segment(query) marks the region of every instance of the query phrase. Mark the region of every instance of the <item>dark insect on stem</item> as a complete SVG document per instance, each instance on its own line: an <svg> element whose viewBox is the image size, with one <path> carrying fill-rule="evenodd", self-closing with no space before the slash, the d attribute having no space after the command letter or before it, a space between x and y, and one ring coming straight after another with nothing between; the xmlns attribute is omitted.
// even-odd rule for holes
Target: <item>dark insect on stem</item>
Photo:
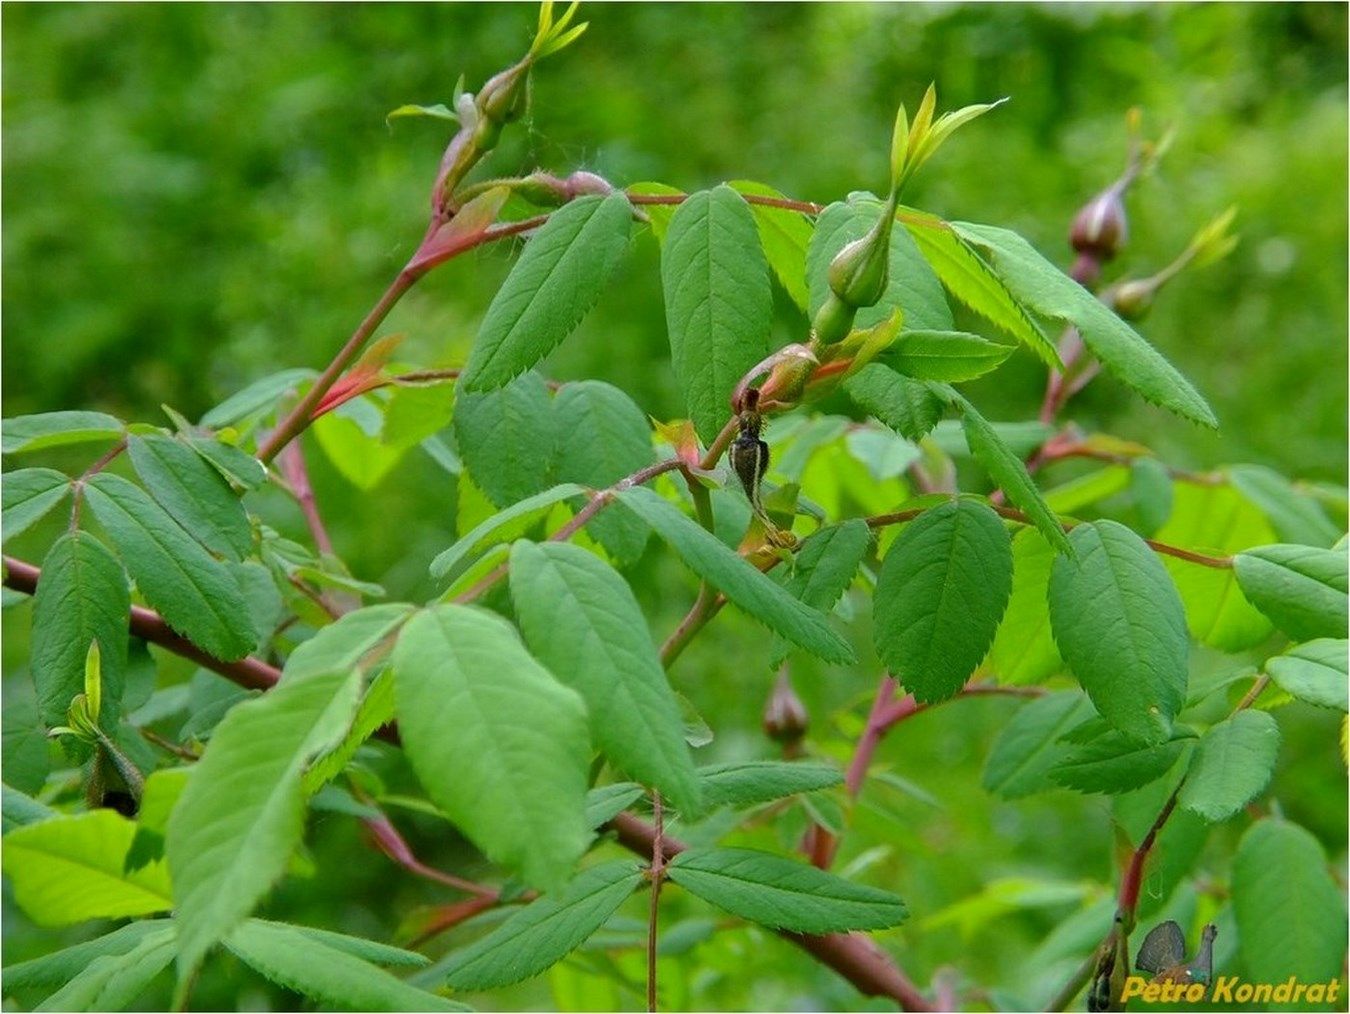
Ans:
<svg viewBox="0 0 1350 1014"><path fill-rule="evenodd" d="M782 530L769 518L762 505L759 488L770 462L770 451L768 445L760 436L763 418L759 408L759 389L752 387L747 389L741 399L738 418L739 434L732 443L728 452L731 463L742 485L755 516L764 526L766 537L772 545L790 549L797 541L790 531Z"/></svg>
<svg viewBox="0 0 1350 1014"><path fill-rule="evenodd" d="M758 410L758 389L750 388L746 393L739 416L739 434L733 442L729 450L730 461L744 489L753 509L758 513L762 513L759 490L761 481L768 467L770 454L768 444L761 439L762 416Z"/></svg>

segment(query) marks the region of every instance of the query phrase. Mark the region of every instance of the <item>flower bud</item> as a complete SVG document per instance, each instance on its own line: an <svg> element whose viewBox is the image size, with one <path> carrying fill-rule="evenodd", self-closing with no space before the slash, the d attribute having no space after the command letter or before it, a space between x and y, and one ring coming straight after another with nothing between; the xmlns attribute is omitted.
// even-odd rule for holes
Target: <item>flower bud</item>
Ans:
<svg viewBox="0 0 1350 1014"><path fill-rule="evenodd" d="M533 61L529 56L514 65L499 73L487 81L476 97L475 104L484 119L492 121L499 126L517 119L524 107L529 74Z"/></svg>
<svg viewBox="0 0 1350 1014"><path fill-rule="evenodd" d="M825 301L818 310L812 322L812 329L819 342L823 345L830 345L843 340L851 331L857 308L844 302L835 292L831 291L826 294Z"/></svg>
<svg viewBox="0 0 1350 1014"><path fill-rule="evenodd" d="M1123 282L1111 290L1111 306L1120 317L1127 320L1138 320L1145 316L1152 307L1158 288L1153 279L1142 279Z"/></svg>
<svg viewBox="0 0 1350 1014"><path fill-rule="evenodd" d="M1119 185L1114 185L1096 196L1080 209L1073 222L1070 234L1070 244L1081 254L1091 254L1099 263L1111 260L1126 243L1128 236L1127 218L1122 198L1122 190Z"/></svg>
<svg viewBox="0 0 1350 1014"><path fill-rule="evenodd" d="M766 734L772 739L788 748L795 747L804 736L809 726L809 716L804 704L796 694L787 675L784 671L778 677L763 712L763 727Z"/></svg>
<svg viewBox="0 0 1350 1014"><path fill-rule="evenodd" d="M578 170L569 175L565 183L569 195L573 197L585 195L595 195L606 196L614 191L613 185L607 180L597 174L582 170Z"/></svg>
<svg viewBox="0 0 1350 1014"><path fill-rule="evenodd" d="M552 207L561 205L568 199L569 185L558 177L544 171L536 171L514 183L512 187L519 195L532 204L542 207Z"/></svg>

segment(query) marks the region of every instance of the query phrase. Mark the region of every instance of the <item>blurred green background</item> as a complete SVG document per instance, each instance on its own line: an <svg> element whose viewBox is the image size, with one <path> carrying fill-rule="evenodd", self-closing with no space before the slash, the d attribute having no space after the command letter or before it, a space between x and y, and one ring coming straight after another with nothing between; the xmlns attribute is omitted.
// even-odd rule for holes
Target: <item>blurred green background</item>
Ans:
<svg viewBox="0 0 1350 1014"><path fill-rule="evenodd" d="M1299 479L1346 480L1346 7L1334 5L594 5L586 37L536 74L532 115L512 131L480 174L588 168L622 184L653 178L690 191L729 178L757 178L799 198L824 202L883 185L893 109L936 81L942 109L1009 95L1011 102L962 131L916 179L906 201L945 216L1014 227L1062 266L1072 259L1065 239L1074 211L1124 165L1126 109L1141 106L1149 136L1176 124L1175 147L1130 196L1131 242L1111 273L1150 273L1171 259L1203 222L1236 203L1242 243L1229 259L1170 286L1141 330L1211 399L1224 428L1211 436L1142 403L1109 378L1094 383L1069 413L1082 424L1146 443L1183 468L1255 461ZM421 238L434 168L451 128L435 120L384 122L404 102L447 102L461 71L470 89L524 51L536 14L528 5L8 5L3 8L4 415L83 407L162 423L161 402L194 418L246 382L287 366L324 364ZM1109 803L1059 792L1014 805L992 802L977 786L989 742L1016 706L1010 701L971 701L955 716L921 716L888 741L881 757L909 786L877 786L856 837L895 849L865 876L902 894L919 917L885 937L921 982L948 963L969 980L1043 998L1073 965L1079 940L1097 939L1114 860ZM395 595L421 593L426 561L452 536L453 483L415 454L368 496L358 495L310 444L316 490L338 548L358 576L385 582ZM680 414L667 350L655 243L645 237L583 329L548 364L553 377L609 379L658 419ZM270 906L290 918L387 938L411 908L444 898L364 847L352 820L327 814L314 827L315 879L292 879ZM777 1009L866 1007L848 987L785 945L748 930L719 935L665 977L687 980L680 1005ZM501 244L434 272L398 307L383 330L408 334L401 356L429 365L460 365L513 252ZM724 616L683 658L673 677L718 730L717 756L765 753L757 725L766 677L738 663L738 645L763 634L742 616ZM1306 708L1290 717L1278 776L1283 803L1343 863L1346 827L1344 770L1334 756L1335 722ZM634 1006L632 955L583 957L497 1001L538 1006ZM868 671L826 673L804 665L797 686L818 719L816 749L844 758L875 677ZM990 382L971 385L972 397L995 420L1033 416L1044 372L1022 352ZM675 624L694 588L676 563L651 553L637 588L659 637ZM295 1003L236 966L202 980L199 1003L257 1008ZM57 936L33 928L6 906L5 944L13 960L49 949ZM405 818L428 862L458 854L429 820ZM963 919L932 917L995 882L1004 883ZM1221 877L1240 827L1209 836ZM804 321L784 308L775 340L798 340ZM24 630L9 622L6 661L22 656ZM708 912L672 894L669 917Z"/></svg>

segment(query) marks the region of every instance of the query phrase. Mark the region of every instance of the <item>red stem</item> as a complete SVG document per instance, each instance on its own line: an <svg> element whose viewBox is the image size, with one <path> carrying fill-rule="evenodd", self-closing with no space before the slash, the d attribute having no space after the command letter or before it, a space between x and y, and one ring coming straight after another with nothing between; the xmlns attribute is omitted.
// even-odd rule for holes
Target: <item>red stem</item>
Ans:
<svg viewBox="0 0 1350 1014"><path fill-rule="evenodd" d="M317 548L324 554L333 554L333 546L319 513L300 445L293 442L285 448L280 460L281 469L300 507Z"/></svg>
<svg viewBox="0 0 1350 1014"><path fill-rule="evenodd" d="M311 420L311 413L347 367L357 356L366 342L405 293L413 286L420 276L405 268L398 275L315 382L286 417L259 447L257 457L265 463L270 463L285 446L305 429Z"/></svg>

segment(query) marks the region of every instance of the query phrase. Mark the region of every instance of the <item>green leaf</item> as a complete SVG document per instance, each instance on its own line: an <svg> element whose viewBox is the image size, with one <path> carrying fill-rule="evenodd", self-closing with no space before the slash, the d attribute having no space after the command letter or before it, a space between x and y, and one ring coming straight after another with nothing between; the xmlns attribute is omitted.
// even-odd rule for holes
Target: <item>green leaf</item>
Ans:
<svg viewBox="0 0 1350 1014"><path fill-rule="evenodd" d="M1271 776L1280 745L1279 729L1274 718L1266 711L1244 710L1210 728L1201 740L1193 758L1179 798L1182 806L1210 822L1226 821L1263 791Z"/></svg>
<svg viewBox="0 0 1350 1014"><path fill-rule="evenodd" d="M151 983L173 961L175 936L171 923L165 919L150 923L158 930L148 935L126 953L102 955L92 961L35 1009L39 1011L113 1011L127 1009Z"/></svg>
<svg viewBox="0 0 1350 1014"><path fill-rule="evenodd" d="M576 327L598 299L627 248L632 211L625 194L616 191L606 196L588 195L574 199L552 213L531 240L489 306L460 382L463 391L487 391L501 388L556 348Z"/></svg>
<svg viewBox="0 0 1350 1014"><path fill-rule="evenodd" d="M386 124L396 118L412 117L416 118L423 117L439 119L459 124L459 117L443 104L423 105L409 103L398 106L386 115Z"/></svg>
<svg viewBox="0 0 1350 1014"><path fill-rule="evenodd" d="M219 472L195 451L176 439L158 434L128 437L128 452L134 468L152 497L187 531L213 553L240 561L252 548L252 529L242 504Z"/></svg>
<svg viewBox="0 0 1350 1014"><path fill-rule="evenodd" d="M565 384L555 398L554 408L558 432L563 435L558 448L557 479L602 489L652 463L654 457L650 426L641 409L621 390L598 380ZM589 523L588 530L620 565L635 561L645 549L649 533L646 526L624 511L603 511Z"/></svg>
<svg viewBox="0 0 1350 1014"><path fill-rule="evenodd" d="M1117 730L1150 744L1167 740L1173 719L1185 701L1188 669L1188 643L1183 606L1166 570L1139 536L1116 522L1102 521L1076 526L1069 537L1078 559L1061 556L1054 561L1049 588L1051 624L1060 651L1101 715Z"/></svg>
<svg viewBox="0 0 1350 1014"><path fill-rule="evenodd" d="M132 922L101 936L28 961L8 966L4 970L4 988L6 993L46 986L57 986L72 979L93 962L101 957L124 955L134 950L148 939L153 939L172 929L169 920L142 920Z"/></svg>
<svg viewBox="0 0 1350 1014"><path fill-rule="evenodd" d="M7 454L33 451L71 444L121 438L125 425L115 418L104 413L85 411L59 411L40 414L8 418L0 422L0 452Z"/></svg>
<svg viewBox="0 0 1350 1014"><path fill-rule="evenodd" d="M1113 729L1097 735L1088 742L1073 746L1050 768L1049 777L1058 784L1085 793L1118 793L1133 790L1164 776L1177 761L1187 742L1187 738L1175 738L1159 744L1141 743Z"/></svg>
<svg viewBox="0 0 1350 1014"><path fill-rule="evenodd" d="M310 795L341 773L360 747L383 726L393 721L395 713L395 686L392 672L385 668L371 682L348 732L339 744L312 764L304 776L302 784L306 795Z"/></svg>
<svg viewBox="0 0 1350 1014"><path fill-rule="evenodd" d="M764 254L776 277L795 304L805 313L808 308L808 295L806 279L806 257L813 233L813 222L803 214L790 209L751 203L750 208L755 220ZM746 180L733 180L727 184L740 194L781 199L786 196L770 186Z"/></svg>
<svg viewBox="0 0 1350 1014"><path fill-rule="evenodd" d="M164 835L171 812L181 795L193 770L190 766L156 770L146 778L137 815L137 831L124 863L126 871L137 870L147 863L161 859L164 854Z"/></svg>
<svg viewBox="0 0 1350 1014"><path fill-rule="evenodd" d="M394 385L385 406L380 435L381 442L392 447L405 448L418 444L438 433L450 423L454 411L455 389L450 382Z"/></svg>
<svg viewBox="0 0 1350 1014"><path fill-rule="evenodd" d="M0 794L0 833L7 834L14 829L58 816L58 812L40 803L23 792L6 784ZM12 776L13 772L6 770L6 777Z"/></svg>
<svg viewBox="0 0 1350 1014"><path fill-rule="evenodd" d="M951 225L966 239L988 250L995 270L1017 298L1041 316L1075 325L1087 347L1117 378L1148 400L1194 422L1216 429L1217 420L1201 395L1171 364L1128 325L1086 289L1060 272L1022 237L1006 229L960 222Z"/></svg>
<svg viewBox="0 0 1350 1014"><path fill-rule="evenodd" d="M830 611L852 582L871 539L870 531L864 519L854 518L837 525L826 526L802 541L796 552L792 574L784 584L788 592L810 607L826 612ZM789 646L781 637L776 639L771 666L776 668L788 654Z"/></svg>
<svg viewBox="0 0 1350 1014"><path fill-rule="evenodd" d="M1348 640L1327 638L1315 640L1289 648L1282 655L1269 659L1266 664L1266 671L1281 689L1299 699L1318 706L1347 710L1347 681L1350 676L1347 665Z"/></svg>
<svg viewBox="0 0 1350 1014"><path fill-rule="evenodd" d="M942 412L942 400L924 383L902 375L884 364L870 363L861 370L843 381L843 389L857 405L906 438L915 441L922 439L937 424Z"/></svg>
<svg viewBox="0 0 1350 1014"><path fill-rule="evenodd" d="M123 873L124 860L135 833L135 824L110 809L99 809L72 816L60 816L13 830L2 839L4 870L13 887L15 900L28 916L42 926L58 926L99 918L117 918L167 911L172 905L168 872L163 863L153 863L132 873Z"/></svg>
<svg viewBox="0 0 1350 1014"><path fill-rule="evenodd" d="M373 401L367 398L356 398L319 417L311 428L325 454L344 478L359 489L365 491L373 490L404 457L408 447L390 445L379 439L383 424L383 414Z"/></svg>
<svg viewBox="0 0 1350 1014"><path fill-rule="evenodd" d="M3 514L0 518L0 529L6 542L28 530L65 498L70 491L71 481L65 474L49 468L28 468L5 473L0 488Z"/></svg>
<svg viewBox="0 0 1350 1014"><path fill-rule="evenodd" d="M1129 472L1129 487L1139 521L1139 530L1146 536L1152 536L1167 522L1172 513L1174 502L1173 484L1169 471L1154 457L1141 457L1131 462ZM1059 508L1063 512L1071 512L1073 508Z"/></svg>
<svg viewBox="0 0 1350 1014"><path fill-rule="evenodd" d="M266 480L266 469L255 457L236 447L213 438L188 436L186 440L188 445L211 464L229 483L245 490L257 489Z"/></svg>
<svg viewBox="0 0 1350 1014"><path fill-rule="evenodd" d="M1251 465L1241 465L1228 468L1228 474L1234 486L1264 513L1274 527L1277 537L1284 542L1331 548L1343 534L1330 521L1319 503L1311 497L1299 492L1289 481L1269 468Z"/></svg>
<svg viewBox="0 0 1350 1014"><path fill-rule="evenodd" d="M100 644L106 720L101 724L114 729L125 684L130 599L125 572L114 556L90 532L76 531L58 538L44 558L41 578L34 598L31 665L42 722L49 727L64 724L72 698L84 690L84 666L91 642Z"/></svg>
<svg viewBox="0 0 1350 1014"><path fill-rule="evenodd" d="M593 554L575 545L559 543L534 544L522 539L513 546L510 559L512 601L525 642L550 671L582 695L590 721L591 739L617 767L641 783L656 788L684 813L698 812L699 789L688 747L684 741L682 718L639 605L622 577Z"/></svg>
<svg viewBox="0 0 1350 1014"><path fill-rule="evenodd" d="M113 541L146 600L160 612L168 624L211 655L226 661L238 660L252 649L255 639L248 608L231 573L192 539L168 514L136 486L118 476L102 472L85 483L85 496L91 511Z"/></svg>
<svg viewBox="0 0 1350 1014"><path fill-rule="evenodd" d="M459 1011L467 1008L406 983L384 970L297 927L250 918L229 935L226 945L235 955L273 982L318 1002L322 1007L360 1011Z"/></svg>
<svg viewBox="0 0 1350 1014"><path fill-rule="evenodd" d="M540 898L526 906L485 937L453 954L447 966L447 983L456 989L475 992L510 985L542 972L575 949L597 930L635 890L642 877L639 865L630 860L608 862L583 871L556 894Z"/></svg>
<svg viewBox="0 0 1350 1014"><path fill-rule="evenodd" d="M1284 632L1297 641L1324 637L1343 638L1347 637L1347 557L1345 551L1276 543L1238 553L1233 562L1238 582L1245 596Z"/></svg>
<svg viewBox="0 0 1350 1014"><path fill-rule="evenodd" d="M847 663L854 661L852 647L830 628L824 615L799 601L671 504L649 489L636 487L617 493L618 501L642 518L668 543L695 573L715 586L749 615L795 644L828 662Z"/></svg>
<svg viewBox="0 0 1350 1014"><path fill-rule="evenodd" d="M490 516L433 559L429 567L431 576L437 580L455 576L471 558L498 544L513 541L532 528L549 513L556 504L571 497L586 494L586 488L574 483L564 483L519 501L507 508Z"/></svg>
<svg viewBox="0 0 1350 1014"><path fill-rule="evenodd" d="M1012 539L1013 567L1012 589L1007 607L983 667L999 682L1035 685L1065 668L1052 635L1047 597L1050 574L1057 552L1036 529L1027 528L1018 532Z"/></svg>
<svg viewBox="0 0 1350 1014"><path fill-rule="evenodd" d="M33 795L42 789L50 769L50 742L38 713L34 692L26 686L19 690L19 681L11 680L5 691L0 738L3 753L0 766L6 785Z"/></svg>
<svg viewBox="0 0 1350 1014"><path fill-rule="evenodd" d="M886 287L877 304L859 309L854 322L856 329L870 328L890 318L897 308L903 310L903 323L906 328L941 331L950 331L954 323L941 285L911 237L903 229L892 229ZM818 217L806 258L806 273L810 291L809 314L813 319L829 292L827 276L830 262L849 243L862 238L876 225L882 210L882 203L871 194L854 194L845 202L836 202L826 207Z"/></svg>
<svg viewBox="0 0 1350 1014"><path fill-rule="evenodd" d="M888 892L856 884L807 865L768 853L741 849L691 849L680 854L668 865L668 878L699 897L736 916L774 928L813 934L885 928L899 924L908 916L903 901Z"/></svg>
<svg viewBox="0 0 1350 1014"><path fill-rule="evenodd" d="M1341 975L1345 956L1346 914L1344 894L1327 871L1326 856L1316 838L1301 826L1273 818L1257 821L1242 837L1233 865L1231 889L1238 932L1242 965L1249 981L1281 983L1293 976L1298 983L1326 982Z"/></svg>
<svg viewBox="0 0 1350 1014"><path fill-rule="evenodd" d="M315 376L316 371L306 368L291 368L259 379L229 397L202 416L200 422L202 426L215 429L236 424L257 412L267 409L274 409L283 402L285 395L298 387L300 383Z"/></svg>
<svg viewBox="0 0 1350 1014"><path fill-rule="evenodd" d="M265 695L234 707L219 724L167 824L166 849L174 879L176 908L180 931L180 969L191 970L210 947L225 937L245 918L283 871L303 832L302 773L308 761L338 743L346 732L356 709L362 658L394 632L410 613L406 605L382 605L351 612L298 647L287 662L281 682Z"/></svg>
<svg viewBox="0 0 1350 1014"><path fill-rule="evenodd" d="M1056 348L1003 282L957 233L945 223L932 219L931 224L915 224L906 220L905 225L918 250L944 286L958 301L1031 349L1048 365L1059 369L1061 365Z"/></svg>
<svg viewBox="0 0 1350 1014"><path fill-rule="evenodd" d="M1071 548L1059 520L1046 504L1021 458L1002 440L997 431L964 397L956 395L962 412L963 431L971 451L1012 503L1028 515L1044 537L1061 553L1072 553Z"/></svg>
<svg viewBox="0 0 1350 1014"><path fill-rule="evenodd" d="M441 605L415 615L401 634L393 656L399 723L405 749L419 779L440 808L490 858L520 872L529 883L551 887L563 882L586 847L589 835L582 816L590 751L585 707L579 695L561 684L526 652L510 624L494 614L465 606Z"/></svg>
<svg viewBox="0 0 1350 1014"><path fill-rule="evenodd" d="M475 481L496 507L504 507L551 487L557 435L553 405L544 381L538 374L531 372L523 375L498 390L480 393L464 391L456 398L454 428L460 454Z"/></svg>
<svg viewBox="0 0 1350 1014"><path fill-rule="evenodd" d="M1059 741L1061 734L1079 723L1091 713L1090 703L1080 693L1064 691L1046 695L1023 706L1002 730L995 741L983 772L982 783L986 790L1008 800L1018 799L1050 788L1049 771L1067 752L1067 746Z"/></svg>
<svg viewBox="0 0 1350 1014"><path fill-rule="evenodd" d="M974 379L995 369L1004 362L1013 350L1012 346L992 342L973 334L953 331L915 330L904 332L887 357L892 366L904 375L922 380L957 383Z"/></svg>
<svg viewBox="0 0 1350 1014"><path fill-rule="evenodd" d="M675 211L661 255L662 280L673 365L691 419L705 444L714 438L730 414L729 396L741 377L767 354L772 314L772 296L768 267L760 246L755 219L743 197L726 185L690 195Z"/></svg>
<svg viewBox="0 0 1350 1014"><path fill-rule="evenodd" d="M812 792L842 784L843 778L836 769L825 764L769 761L742 761L700 767L698 772L706 805L709 809L720 806L746 807L792 795Z"/></svg>
<svg viewBox="0 0 1350 1014"><path fill-rule="evenodd" d="M989 648L1008 601L1012 578L1011 541L1002 521L986 504L958 499L935 506L907 525L888 551L879 572L874 602L874 638L880 659L920 702L933 703L955 696L979 664Z"/></svg>
<svg viewBox="0 0 1350 1014"><path fill-rule="evenodd" d="M1206 645L1228 653L1244 650L1262 642L1271 634L1271 624L1244 596L1234 569L1205 567L1169 556L1162 560L1174 580L1185 607L1188 626L1193 636ZM1221 556L1269 542L1274 535L1258 510L1229 486L1210 486L1181 482L1173 485L1171 518L1155 534L1162 543L1198 550Z"/></svg>
<svg viewBox="0 0 1350 1014"><path fill-rule="evenodd" d="M431 963L425 955L375 941L313 927L290 924L285 924L285 929L294 932L326 946L375 964L411 967L423 967ZM249 923L264 922L258 919L250 919ZM283 924L269 923L268 925L277 926Z"/></svg>
<svg viewBox="0 0 1350 1014"><path fill-rule="evenodd" d="M587 825L591 828L597 828L612 820L645 794L643 787L633 782L621 782L588 790L585 801L585 816Z"/></svg>

